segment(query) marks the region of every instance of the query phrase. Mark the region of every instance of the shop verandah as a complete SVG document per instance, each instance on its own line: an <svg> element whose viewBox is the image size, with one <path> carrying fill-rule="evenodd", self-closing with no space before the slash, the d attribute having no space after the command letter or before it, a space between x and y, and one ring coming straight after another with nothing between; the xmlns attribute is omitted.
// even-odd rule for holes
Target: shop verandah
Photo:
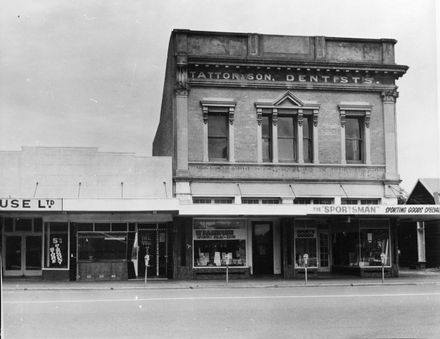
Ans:
<svg viewBox="0 0 440 339"><path fill-rule="evenodd" d="M396 234L400 220L439 218L438 214L419 205L417 214L407 206L404 212L399 205L399 214L389 206L375 206L361 214L354 214L360 210L349 209L346 214L329 211L327 205L299 206L204 206L203 210L194 205L182 206L173 200L173 207L161 211L158 206L155 213L137 210L122 212L113 206L111 212L96 208L92 211L29 213L2 213L2 252L5 276L18 277L38 276L48 280L83 280L87 281L141 279L145 277L145 254L150 258L147 276L151 278L180 279L223 279L227 268L231 278L254 278L269 277L285 279L302 278L306 264L309 272L313 275L321 278L350 274L368 276L380 274L383 261L387 276L398 276L399 250Z"/></svg>

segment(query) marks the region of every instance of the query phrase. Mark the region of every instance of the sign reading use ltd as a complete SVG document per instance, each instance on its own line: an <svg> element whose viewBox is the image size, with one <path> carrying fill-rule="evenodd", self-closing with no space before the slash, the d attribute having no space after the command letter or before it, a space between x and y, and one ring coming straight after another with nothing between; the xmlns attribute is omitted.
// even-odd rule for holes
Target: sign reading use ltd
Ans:
<svg viewBox="0 0 440 339"><path fill-rule="evenodd" d="M62 210L62 199L32 199L10 198L0 198L0 211L39 211L43 210L58 211Z"/></svg>

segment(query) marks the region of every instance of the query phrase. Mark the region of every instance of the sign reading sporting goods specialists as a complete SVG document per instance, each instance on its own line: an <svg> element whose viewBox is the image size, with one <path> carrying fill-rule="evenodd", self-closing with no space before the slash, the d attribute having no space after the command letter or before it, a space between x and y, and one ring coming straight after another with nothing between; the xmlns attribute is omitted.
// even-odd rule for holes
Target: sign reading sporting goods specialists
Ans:
<svg viewBox="0 0 440 339"><path fill-rule="evenodd" d="M44 211L42 210L51 211L62 211L62 199L33 199L11 198L0 198L0 211Z"/></svg>
<svg viewBox="0 0 440 339"><path fill-rule="evenodd" d="M394 215L398 216L407 215L440 215L440 205L395 205L391 206L383 205L311 205L306 207L309 209L307 214L327 214L336 215L340 214L344 215L348 214L359 215Z"/></svg>

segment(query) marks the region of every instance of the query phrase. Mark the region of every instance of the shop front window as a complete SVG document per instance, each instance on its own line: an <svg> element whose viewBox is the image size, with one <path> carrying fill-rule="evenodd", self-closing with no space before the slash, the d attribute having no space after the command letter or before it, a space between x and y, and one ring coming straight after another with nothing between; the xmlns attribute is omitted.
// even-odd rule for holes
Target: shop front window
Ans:
<svg viewBox="0 0 440 339"><path fill-rule="evenodd" d="M385 254L385 266L390 266L390 262L389 229L360 229L361 251L361 260L359 264L361 266L382 266L381 255L382 253Z"/></svg>
<svg viewBox="0 0 440 339"><path fill-rule="evenodd" d="M68 230L69 230L67 222L53 222L45 224L45 233L44 237L45 241L45 258L44 260L45 264L45 268L68 268L68 262L69 258L68 253L68 248L69 244L68 239Z"/></svg>
<svg viewBox="0 0 440 339"><path fill-rule="evenodd" d="M82 261L94 261L117 260L127 260L128 244L127 233L107 233L95 232L93 233L78 233L78 259ZM130 252L131 254L131 247Z"/></svg>
<svg viewBox="0 0 440 339"><path fill-rule="evenodd" d="M316 229L304 228L297 228L295 232L295 267L305 267L306 263L304 257L305 253L308 257L307 264L308 267L318 267L317 248L317 242Z"/></svg>
<svg viewBox="0 0 440 339"><path fill-rule="evenodd" d="M194 267L205 267L234 266L246 266L246 240L247 236L246 227L244 220L224 219L196 219L194 222L193 232L194 246Z"/></svg>

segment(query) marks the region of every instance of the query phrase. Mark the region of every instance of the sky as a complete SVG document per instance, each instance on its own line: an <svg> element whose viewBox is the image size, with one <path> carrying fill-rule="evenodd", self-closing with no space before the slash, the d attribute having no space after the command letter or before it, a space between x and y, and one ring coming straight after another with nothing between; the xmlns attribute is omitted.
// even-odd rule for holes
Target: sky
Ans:
<svg viewBox="0 0 440 339"><path fill-rule="evenodd" d="M397 118L399 170L403 188L410 192L419 177L440 177L439 102L440 94L438 86L439 74L438 63L440 51L435 29L440 17L434 0L226 0L170 0L164 1L142 0L3 0L0 17L0 150L20 150L21 146L98 147L100 151L121 152L133 152L139 155L151 155L153 140L159 119L168 44L171 32L174 28L197 30L243 32L289 35L331 36L365 38L393 38L398 40L395 50L396 62L410 67L408 72L398 82Z"/></svg>

